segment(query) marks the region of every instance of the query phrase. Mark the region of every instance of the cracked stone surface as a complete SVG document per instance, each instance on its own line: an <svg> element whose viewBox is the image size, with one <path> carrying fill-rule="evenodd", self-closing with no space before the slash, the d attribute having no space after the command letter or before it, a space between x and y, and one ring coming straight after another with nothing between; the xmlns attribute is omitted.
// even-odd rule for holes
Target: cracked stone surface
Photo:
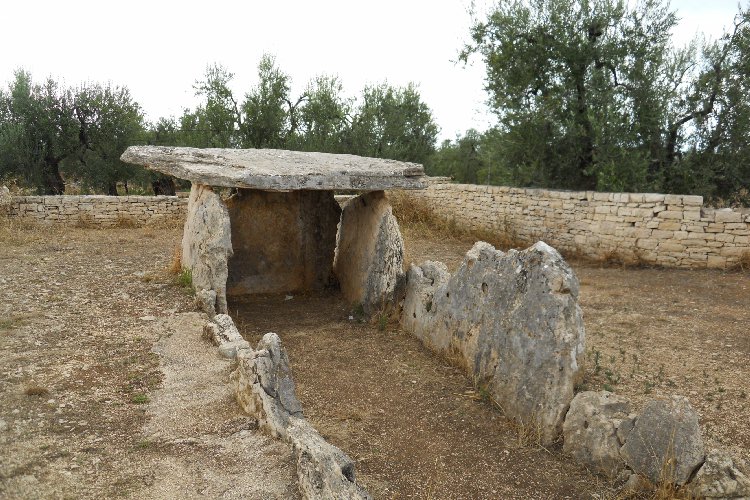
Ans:
<svg viewBox="0 0 750 500"><path fill-rule="evenodd" d="M430 347L461 359L478 385L484 386L510 417L532 426L546 445L554 442L561 433L564 418L574 394L574 387L582 374L581 363L584 345L584 325L578 301L579 283L572 270L556 250L541 241L522 252L511 250L505 253L484 242L477 242L466 255L457 272L452 277L442 264L428 262L420 266L412 265L408 273L401 323Z"/></svg>
<svg viewBox="0 0 750 500"><path fill-rule="evenodd" d="M309 190L349 190L422 189L427 186L423 183L424 171L422 165L386 159L367 158L353 155L266 149L202 149L182 147L148 146L130 146L121 157L122 161L143 166L162 173L201 184L217 186L261 189L270 191Z"/></svg>

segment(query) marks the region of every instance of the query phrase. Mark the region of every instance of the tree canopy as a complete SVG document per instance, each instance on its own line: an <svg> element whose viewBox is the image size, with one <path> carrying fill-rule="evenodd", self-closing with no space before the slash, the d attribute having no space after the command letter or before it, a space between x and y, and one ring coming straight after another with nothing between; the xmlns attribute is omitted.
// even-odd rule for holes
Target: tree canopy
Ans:
<svg viewBox="0 0 750 500"><path fill-rule="evenodd" d="M673 45L671 33L679 18L663 0L499 0L485 19L477 19L471 30L471 41L460 54L465 62L475 53L485 61L487 70L485 83L490 107L498 115L497 129L485 135L482 147L500 151L502 177L514 184L576 189L677 191L725 194L740 187L742 174L731 170L728 163L720 162L721 153L746 123L741 95L748 82L747 62L748 11L740 11L730 33L713 43L698 41L683 49Z"/></svg>

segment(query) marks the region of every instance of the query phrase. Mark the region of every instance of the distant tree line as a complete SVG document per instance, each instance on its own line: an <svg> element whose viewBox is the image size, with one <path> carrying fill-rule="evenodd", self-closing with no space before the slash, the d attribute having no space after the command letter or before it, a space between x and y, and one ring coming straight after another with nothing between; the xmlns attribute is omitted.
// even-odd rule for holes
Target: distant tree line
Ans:
<svg viewBox="0 0 750 500"><path fill-rule="evenodd" d="M229 89L233 74L220 65L210 65L194 87L201 104L179 116L146 123L141 109L124 86L90 84L68 89L51 79L37 84L22 70L0 95L0 179L13 178L44 193L63 193L66 182L73 181L88 189L115 194L119 185L150 185L157 194L174 191L174 181L120 162L119 155L131 143L201 147L273 148L355 154L423 163L430 175L448 175L461 182L570 189L688 193L748 203L750 180L750 7L740 8L727 32L715 42L697 39L686 47L675 47L671 34L679 19L666 0L498 0L487 16L475 16L470 41L459 54L464 62L477 55L485 61L488 104L497 117L497 125L486 131L471 130L436 147L438 127L415 86L394 87L385 83L365 87L356 99L346 95L338 78L326 75L313 78L299 95L292 95L290 79L267 54L258 63L257 84L240 97Z"/></svg>
<svg viewBox="0 0 750 500"><path fill-rule="evenodd" d="M471 30L471 41L460 54L464 61L477 53L487 65L485 85L490 106L499 119L496 127L484 132L473 130L441 145L430 163L430 173L451 176L463 182L609 191L648 191L701 194L708 197L743 197L746 204L750 185L750 7L740 8L728 31L716 42L697 39L686 48L675 48L670 33L679 20L664 0L499 0L485 19L476 20Z"/></svg>
<svg viewBox="0 0 750 500"><path fill-rule="evenodd" d="M156 194L174 193L174 180L119 161L119 157L127 146L138 144L233 148L271 148L353 154L426 163L434 153L438 130L429 107L423 102L416 86L395 87L386 83L365 87L358 99L347 97L338 78L330 76L315 77L300 95L291 95L291 78L277 66L272 56L264 55L258 64L258 83L240 99L228 87L234 75L220 65L211 65L193 87L202 102L194 109L185 109L181 117L160 118L154 124L146 122L141 108L126 87L92 84L66 89L52 79L36 84L29 73L19 70L6 90L0 90L0 180L12 178L44 194L63 194L67 182L74 181L87 190L117 195L119 186L150 186Z"/></svg>

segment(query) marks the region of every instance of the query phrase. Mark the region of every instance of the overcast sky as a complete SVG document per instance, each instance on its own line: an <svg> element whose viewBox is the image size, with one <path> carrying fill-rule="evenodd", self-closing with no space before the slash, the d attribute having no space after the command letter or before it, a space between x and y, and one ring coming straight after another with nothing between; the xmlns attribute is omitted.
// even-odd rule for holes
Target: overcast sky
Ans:
<svg viewBox="0 0 750 500"><path fill-rule="evenodd" d="M387 81L394 86L416 82L424 100L432 109L444 140L471 128L485 130L493 118L486 112L482 61L476 60L469 68L455 62L459 50L466 41L471 20L468 12L469 0L355 0L193 1L134 0L119 2L73 0L59 1L14 0L3 5L3 22L0 31L0 81L5 87L15 68L25 68L38 80L51 76L72 86L88 80L126 85L151 120L170 115L179 116L184 108L197 104L192 85L210 63L219 62L235 74L234 89L239 98L255 83L256 67L263 52L274 54L280 67L292 77L294 94L299 94L310 79L319 74L338 74L348 95L356 96L365 85ZM683 21L675 34L677 42L686 43L699 31L716 39L738 10L738 0L672 0L672 4ZM480 7L493 3L488 0L476 0Z"/></svg>

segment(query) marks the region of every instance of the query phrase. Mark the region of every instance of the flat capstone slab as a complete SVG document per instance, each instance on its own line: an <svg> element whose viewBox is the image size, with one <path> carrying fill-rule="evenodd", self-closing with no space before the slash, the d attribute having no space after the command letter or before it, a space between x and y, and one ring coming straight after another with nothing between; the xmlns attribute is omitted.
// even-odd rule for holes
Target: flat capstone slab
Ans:
<svg viewBox="0 0 750 500"><path fill-rule="evenodd" d="M205 149L182 147L144 146L130 146L121 157L122 161L137 165L195 183L213 186L247 188L272 191L315 190L343 190L376 191L391 189L425 189L423 165L393 160L362 157L353 155L266 149Z"/></svg>

